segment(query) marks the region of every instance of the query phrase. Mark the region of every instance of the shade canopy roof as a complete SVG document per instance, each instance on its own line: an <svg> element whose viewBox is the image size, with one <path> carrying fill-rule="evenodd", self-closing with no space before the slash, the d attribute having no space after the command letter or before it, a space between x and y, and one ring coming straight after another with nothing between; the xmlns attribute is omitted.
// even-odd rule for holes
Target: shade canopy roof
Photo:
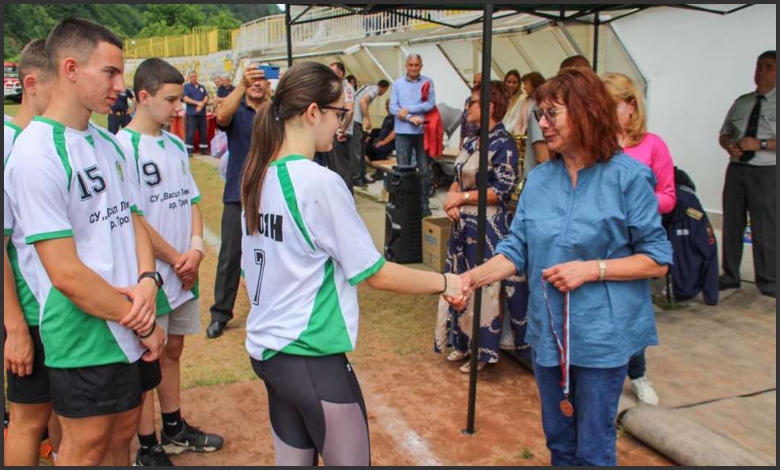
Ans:
<svg viewBox="0 0 780 470"><path fill-rule="evenodd" d="M753 4L728 5L729 9L719 9L716 5L706 6L699 4L493 4L494 13L506 13L527 14L556 21L594 23L604 24L647 9L657 7L670 7L721 14L730 14L748 7ZM438 4L432 5L400 4L287 4L307 7L304 11L292 19L292 24L301 24L352 15L367 15L379 13L393 13L415 19L423 20L456 28L462 27L482 21L482 17L466 23L454 24L431 20L421 13L426 10L438 11L447 10L466 11L464 10L482 11L486 8L484 4ZM320 14L316 18L306 17L306 13L315 7L332 7L332 13L324 15ZM617 14L606 20L600 18L598 14L611 12Z"/></svg>

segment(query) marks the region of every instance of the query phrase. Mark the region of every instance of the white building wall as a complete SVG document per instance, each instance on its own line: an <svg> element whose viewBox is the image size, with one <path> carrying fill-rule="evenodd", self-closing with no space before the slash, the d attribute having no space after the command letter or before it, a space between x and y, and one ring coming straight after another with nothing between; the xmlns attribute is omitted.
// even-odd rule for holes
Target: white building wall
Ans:
<svg viewBox="0 0 780 470"><path fill-rule="evenodd" d="M615 27L626 47L648 80L649 130L666 139L677 165L688 172L697 184L699 196L707 211L722 213L722 191L728 159L727 154L718 146L718 136L727 112L736 98L756 89L753 81L756 59L764 51L776 49L776 4L761 4L727 16L722 16L670 8L657 8L617 21ZM728 5L717 5L724 9Z"/></svg>

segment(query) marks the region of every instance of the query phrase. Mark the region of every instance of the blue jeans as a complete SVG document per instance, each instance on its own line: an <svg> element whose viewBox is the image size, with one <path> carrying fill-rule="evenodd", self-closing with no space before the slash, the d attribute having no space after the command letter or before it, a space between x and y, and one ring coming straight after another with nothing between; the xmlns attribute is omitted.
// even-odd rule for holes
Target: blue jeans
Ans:
<svg viewBox="0 0 780 470"><path fill-rule="evenodd" d="M422 176L422 181L421 196L423 212L429 209L429 193L431 182L431 176L430 161L424 147L424 135L415 135L397 134L395 139L397 158L397 162L399 166L411 166L413 161L413 157L416 157L416 161L417 167Z"/></svg>
<svg viewBox="0 0 780 470"><path fill-rule="evenodd" d="M617 466L617 456L616 445L617 435L616 422L619 401L627 371L627 365L614 369L595 369L571 367L571 401L575 409L575 416L567 419L559 409L564 396L561 386L561 368L543 368L534 361L535 375L542 402L542 420L548 448L551 452L552 466Z"/></svg>

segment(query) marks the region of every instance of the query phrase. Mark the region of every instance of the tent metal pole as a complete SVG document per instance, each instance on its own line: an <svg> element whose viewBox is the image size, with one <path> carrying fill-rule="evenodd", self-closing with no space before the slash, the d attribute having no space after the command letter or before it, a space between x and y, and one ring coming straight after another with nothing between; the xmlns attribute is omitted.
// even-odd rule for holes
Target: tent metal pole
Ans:
<svg viewBox="0 0 780 470"><path fill-rule="evenodd" d="M293 63L292 31L291 4L285 4L286 29L287 43L287 61L288 67L292 67Z"/></svg>
<svg viewBox="0 0 780 470"><path fill-rule="evenodd" d="M481 108L480 143L479 148L480 154L479 177L477 256L477 266L485 263L487 216L487 195L488 173L489 139L490 130L489 126L491 89L492 46L493 4L486 4L484 10L482 68L483 79L480 104ZM476 435L476 406L478 375L477 367L479 363L479 331L481 326L482 302L482 289L477 289L473 302L474 308L473 330L471 341L471 370L467 427L463 433L467 435Z"/></svg>
<svg viewBox="0 0 780 470"><path fill-rule="evenodd" d="M600 32L601 22L600 13L596 11L594 22L594 40L593 63L593 67L594 71L598 72L599 55L600 39Z"/></svg>

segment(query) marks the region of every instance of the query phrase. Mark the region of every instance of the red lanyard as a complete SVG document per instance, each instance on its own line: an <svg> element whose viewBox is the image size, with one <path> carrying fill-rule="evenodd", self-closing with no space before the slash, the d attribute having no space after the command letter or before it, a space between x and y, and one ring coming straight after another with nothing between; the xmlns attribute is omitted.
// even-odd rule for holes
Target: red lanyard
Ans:
<svg viewBox="0 0 780 470"><path fill-rule="evenodd" d="M564 305L564 321L563 328L564 338L562 342L556 331L552 306L546 290L546 282L542 278L542 291L546 300L552 333L555 339L559 354L562 376L561 386L565 399L561 403L560 408L563 415L568 418L574 417L574 408L570 400L571 392L571 381L570 370L571 366L570 355L570 311L571 293L567 292L565 296Z"/></svg>

